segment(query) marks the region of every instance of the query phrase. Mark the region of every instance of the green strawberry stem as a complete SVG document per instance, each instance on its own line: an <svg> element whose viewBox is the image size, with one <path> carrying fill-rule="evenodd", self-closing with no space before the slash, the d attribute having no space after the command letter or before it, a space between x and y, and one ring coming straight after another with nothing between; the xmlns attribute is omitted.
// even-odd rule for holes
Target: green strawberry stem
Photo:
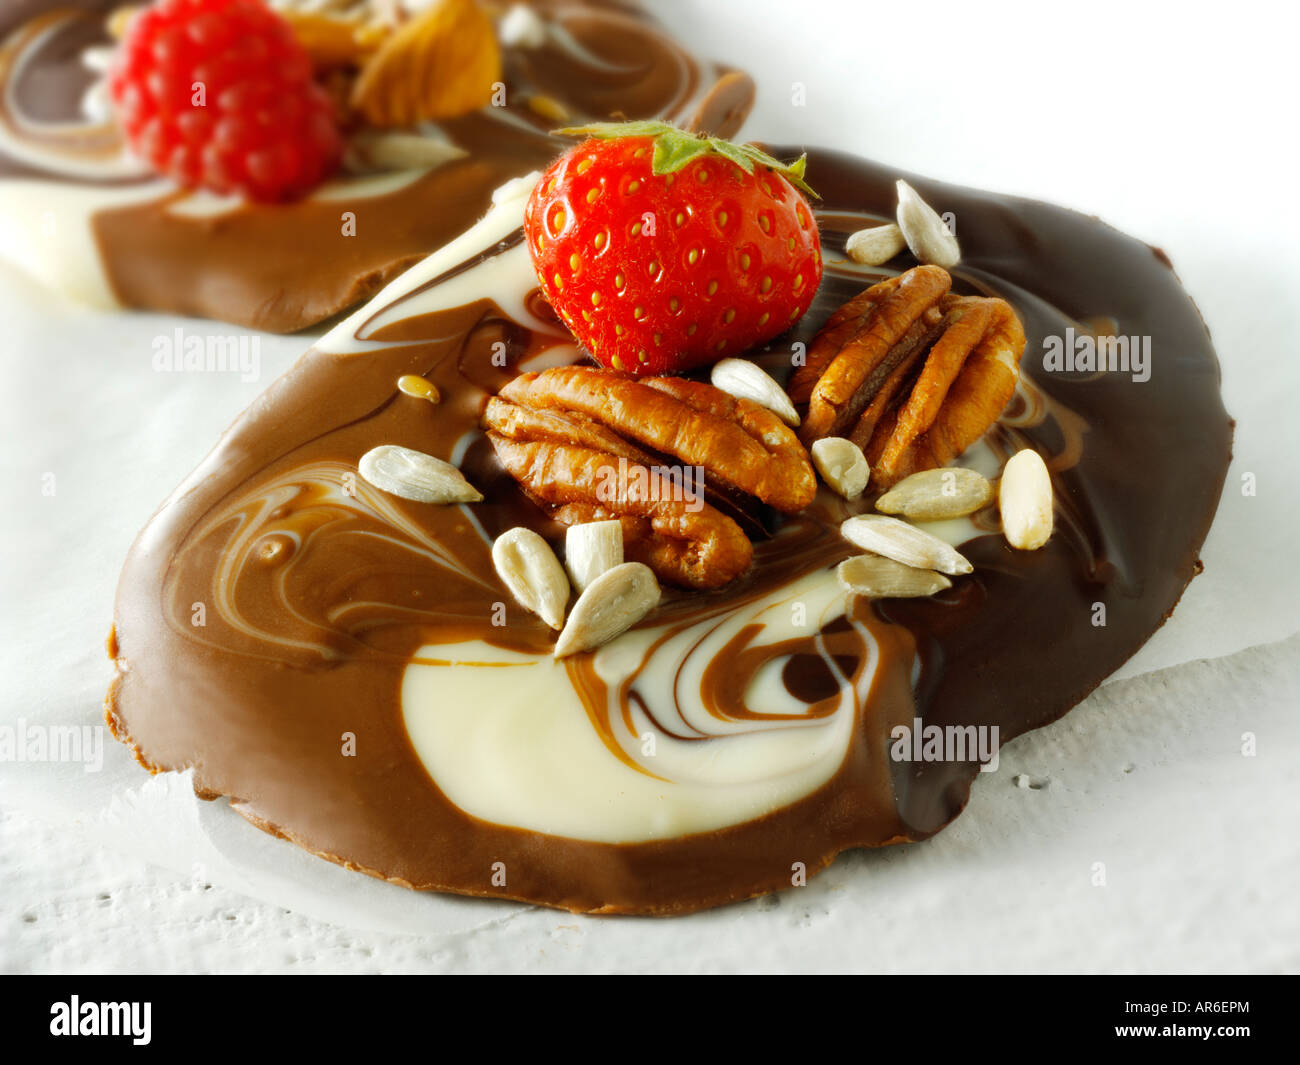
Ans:
<svg viewBox="0 0 1300 1065"><path fill-rule="evenodd" d="M693 133L658 120L594 123L584 126L563 128L552 131L555 136L583 136L606 140L639 137L653 137L654 147L652 170L655 175L671 174L702 155L713 154L726 158L740 166L745 173L752 174L756 164L781 174L793 185L809 196L819 199L817 193L805 182L806 154L790 164L781 162L752 144L739 145L722 139Z"/></svg>

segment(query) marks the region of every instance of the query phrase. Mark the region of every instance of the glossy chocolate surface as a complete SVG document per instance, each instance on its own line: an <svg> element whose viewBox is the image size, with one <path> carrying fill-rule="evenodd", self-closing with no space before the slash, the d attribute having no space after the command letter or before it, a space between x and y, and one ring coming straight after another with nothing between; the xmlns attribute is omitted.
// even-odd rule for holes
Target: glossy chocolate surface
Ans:
<svg viewBox="0 0 1300 1065"><path fill-rule="evenodd" d="M504 49L505 104L431 126L428 133L464 150L463 158L409 177L394 189L344 174L319 194L289 205L236 204L208 213L188 213L186 193L167 187L137 204L102 206L89 221L110 291L121 305L213 318L272 332L292 332L316 324L370 297L392 278L466 229L489 206L491 191L507 179L544 167L569 143L548 134L557 125L625 117L660 117L725 136L737 131L752 105L754 86L748 76L697 59L632 6L589 0L538 0L532 5L552 30L542 47L515 46ZM0 13L0 39L13 32L0 72L0 121L18 146L50 155L48 168L0 148L0 194L5 177L41 178L117 189L156 181L151 175L114 177L107 164L121 152L121 138L112 122L78 124L83 93L93 79L79 59L85 46L105 40L101 13L118 5L92 0L69 6L44 0L24 0ZM74 175L59 172L59 161L80 167ZM27 118L52 125L28 126Z"/></svg>
<svg viewBox="0 0 1300 1065"><path fill-rule="evenodd" d="M524 653L546 654L554 635L517 611L505 629L489 624L492 603L509 598L490 567L488 537L523 521L556 535L499 468L481 437L468 445L460 465L487 498L473 509L481 534L461 511L337 491L366 449L391 442L446 457L473 432L485 398L548 342L487 299L394 321L379 338L402 343L346 357L313 348L246 413L140 534L121 576L112 648L121 672L108 698L109 723L152 769L193 768L202 795L227 795L246 818L336 862L417 888L509 897L587 912L681 913L790 886L793 862L817 871L843 849L926 838L961 812L979 766L973 761L905 763L889 758L890 729L911 722L999 727L1001 742L1057 719L1137 650L1170 613L1196 568L1227 468L1232 425L1220 402L1218 363L1202 321L1161 253L1094 220L1047 205L935 184L832 152L812 152L807 173L818 192L828 271L810 315L756 358L774 373L788 372L792 345L808 341L832 311L875 277L837 262L847 232L893 211L895 178L906 175L929 201L956 213L964 256L954 288L1003 296L1018 310L1029 337L1022 390L986 443L1000 454L1033 445L1049 460L1057 495L1057 534L1040 552L1015 552L994 532L962 546L976 571L931 600L854 601L849 618L778 648L749 649L742 638L712 659L701 692L719 715L744 713L743 688L763 662L786 656L783 683L814 715L841 690L816 641L850 681L861 676L869 643L879 654L869 696L856 707L850 746L836 773L807 797L730 828L644 843L596 843L507 827L472 817L447 799L416 755L403 724L398 690L409 658L420 648L474 638ZM813 506L758 545L752 573L716 593L669 593L653 620L683 625L728 612L852 554L836 529L852 508L824 491ZM1152 378L1140 383L1121 373L1046 373L1043 339L1071 328L1151 337ZM598 731L609 703L587 655L567 667ZM400 393L395 382L403 373L426 376L444 396L437 408ZM357 735L357 758L339 758L340 734ZM493 862L510 868L508 887L491 884ZM207 604L205 627L192 625L193 604ZM489 359L497 343L510 353L505 369ZM509 251L511 239L474 260Z"/></svg>

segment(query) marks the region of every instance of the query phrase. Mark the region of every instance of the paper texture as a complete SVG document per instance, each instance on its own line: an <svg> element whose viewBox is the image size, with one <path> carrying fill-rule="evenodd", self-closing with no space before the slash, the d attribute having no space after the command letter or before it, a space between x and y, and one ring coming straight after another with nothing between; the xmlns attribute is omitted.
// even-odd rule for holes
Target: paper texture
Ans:
<svg viewBox="0 0 1300 1065"><path fill-rule="evenodd" d="M1102 168L1032 168L1021 155L996 162L974 150L990 137L950 122L943 107L923 93L890 96L868 112L873 86L907 82L912 60L907 50L880 49L873 80L846 92L835 62L784 59L765 68L771 34L783 32L779 4L757 4L749 35L737 42L710 4L670 4L670 11L695 20L691 45L762 72L764 93L747 129L767 140L833 144L950 180L1002 190L1032 192L1088 208L1166 247L1209 321L1223 364L1225 404L1238 422L1234 460L1218 517L1204 551L1205 573L1193 583L1173 618L1118 675L1125 678L1282 639L1300 631L1300 601L1292 558L1299 516L1294 465L1300 446L1295 345L1280 342L1291 333L1297 268L1297 223L1286 210L1248 236L1236 220L1199 212L1218 192L1221 170L1180 171L1180 182L1141 198L1132 188L1155 188L1159 161L1147 162L1147 178L1122 181ZM235 334L236 328L151 314L112 314L75 306L6 267L0 273L4 446L0 456L6 513L0 634L6 657L0 723L98 727L111 670L104 652L117 576L131 540L163 499L201 459L230 421L307 347L310 337L260 337L257 379L230 373L160 373L152 367L154 338L181 329ZM496 921L520 907L414 894L332 867L248 826L222 804L199 804L178 776L151 780L103 730L102 770L58 762L0 764L0 803L185 871L199 863L217 880L253 896L323 918L384 931L447 932ZM1054 105L1020 96L1023 130ZM1189 104L1169 135L1194 119L1198 132L1214 117ZM1290 180L1288 167L1260 167L1261 182ZM941 51L963 35L936 33ZM1233 160L1242 154L1225 143L1217 154ZM802 107L787 82L811 94ZM1266 184L1255 191L1257 203L1271 200ZM839 65L864 73L846 52ZM1223 137L1251 135L1218 125ZM1167 714L1157 719L1177 730L1178 718Z"/></svg>

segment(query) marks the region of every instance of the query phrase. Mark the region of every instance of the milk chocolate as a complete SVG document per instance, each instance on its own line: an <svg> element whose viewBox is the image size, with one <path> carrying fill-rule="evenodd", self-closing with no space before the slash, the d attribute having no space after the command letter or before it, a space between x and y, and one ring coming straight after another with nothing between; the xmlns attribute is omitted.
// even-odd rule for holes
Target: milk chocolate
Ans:
<svg viewBox="0 0 1300 1065"><path fill-rule="evenodd" d="M140 534L122 572L110 649L120 670L106 701L109 725L150 770L192 769L200 796L227 796L243 817L336 863L418 889L505 897L583 912L678 914L789 887L846 849L926 839L961 813L979 769L977 759L912 762L890 756L892 729L907 724L998 727L1001 743L1060 718L1137 650L1168 616L1194 573L1227 471L1232 426L1219 397L1219 366L1204 325L1162 253L1085 216L1044 204L937 184L834 152L812 151L807 172L823 198L818 212L829 266L812 311L756 359L778 375L838 306L879 276L838 260L848 233L892 213L898 176L960 219L963 258L953 288L1006 298L1025 322L1024 389L985 441L1000 456L1032 446L1050 459L1058 500L1057 534L1039 552L1014 551L993 528L960 546L976 571L929 600L853 600L848 615L805 637L764 649L736 641L711 658L699 694L725 717L744 718L743 690L762 666L781 661L784 687L816 715L875 663L842 761L827 781L802 798L726 828L637 843L607 843L529 831L475 817L449 800L416 754L399 705L402 677L417 650L475 638L523 654L547 655L554 634L517 611L504 629L489 622L494 602L508 597L491 572L489 538L519 523L556 535L498 466L476 427L483 402L549 340L526 311L511 312L490 296L403 317L400 304L360 316L356 335L389 343L345 355L314 347L240 418ZM667 591L657 622L684 626L769 595L854 553L836 531L854 506L823 492L804 514L779 520L748 575L715 594ZM472 511L480 533L461 511L394 500L389 520L351 503L332 487L367 449L386 442L451 456L487 498ZM1043 339L1109 316L1120 334L1150 337L1153 373L1146 382L1118 372L1048 372ZM599 732L613 727L590 656L576 655L567 669ZM518 233L428 280L424 292L444 290L476 265L519 251ZM444 397L436 407L402 394L395 383L405 373L426 377ZM357 757L340 758L341 734L357 736ZM447 567L419 561L419 551L453 560ZM193 624L194 604L207 604L205 626ZM492 880L496 862L510 871L504 885Z"/></svg>
<svg viewBox="0 0 1300 1065"><path fill-rule="evenodd" d="M168 185L142 202L96 209L89 221L110 296L124 306L213 318L272 332L292 332L314 325L368 298L403 270L465 230L486 210L492 190L506 180L546 166L569 142L548 135L560 122L546 114L559 107L571 125L614 117L659 117L723 136L736 133L753 103L754 85L746 74L694 58L650 19L633 7L594 0L535 0L532 5L551 30L542 46L513 45L504 49L505 104L433 125L427 132L464 150L464 157L429 170L395 189L373 194L371 182L343 175L300 203L285 205L234 203L212 213L186 213L191 196ZM157 181L152 175L109 167L122 158L122 140L113 122L79 122L82 95L93 79L78 58L85 46L104 40L102 13L118 4L96 0L70 5L51 0L24 0L0 15L0 128L12 144L8 154L0 141L0 190L5 178L39 178L115 189ZM537 95L549 101L544 114L528 102Z"/></svg>

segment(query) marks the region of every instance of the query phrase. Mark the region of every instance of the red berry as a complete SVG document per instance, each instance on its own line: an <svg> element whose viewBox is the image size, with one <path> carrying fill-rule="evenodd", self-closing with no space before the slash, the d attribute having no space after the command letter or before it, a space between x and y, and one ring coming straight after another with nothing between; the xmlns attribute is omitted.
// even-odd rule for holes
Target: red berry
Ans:
<svg viewBox="0 0 1300 1065"><path fill-rule="evenodd" d="M811 208L794 184L802 185L802 163L788 168L757 151L690 135L659 123L587 128L597 136L571 149L546 170L526 206L526 237L543 292L575 335L601 365L638 374L677 372L739 354L785 331L808 310L821 278L820 239ZM655 166L657 147L663 164Z"/></svg>
<svg viewBox="0 0 1300 1065"><path fill-rule="evenodd" d="M128 144L156 170L184 184L269 202L297 199L319 184L337 165L344 148L332 99L312 78L310 57L287 23L260 0L163 0L131 19L109 85Z"/></svg>

